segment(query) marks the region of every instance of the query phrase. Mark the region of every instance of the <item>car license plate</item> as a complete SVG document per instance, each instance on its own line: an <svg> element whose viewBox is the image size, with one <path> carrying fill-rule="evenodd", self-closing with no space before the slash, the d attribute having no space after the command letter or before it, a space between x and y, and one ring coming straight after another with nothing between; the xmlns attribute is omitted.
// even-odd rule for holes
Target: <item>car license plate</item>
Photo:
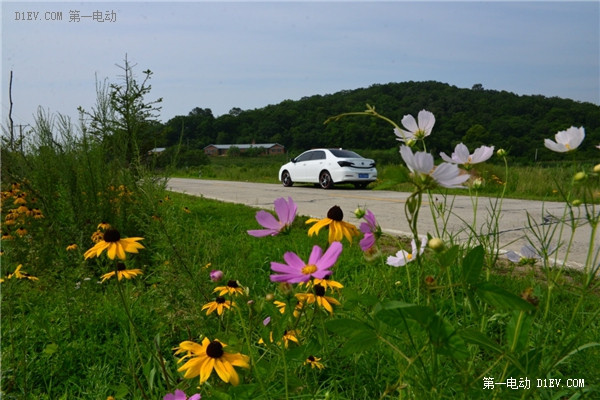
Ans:
<svg viewBox="0 0 600 400"><path fill-rule="evenodd" d="M363 173L359 173L358 176L359 178L364 179L368 178L369 176L369 174Z"/></svg>

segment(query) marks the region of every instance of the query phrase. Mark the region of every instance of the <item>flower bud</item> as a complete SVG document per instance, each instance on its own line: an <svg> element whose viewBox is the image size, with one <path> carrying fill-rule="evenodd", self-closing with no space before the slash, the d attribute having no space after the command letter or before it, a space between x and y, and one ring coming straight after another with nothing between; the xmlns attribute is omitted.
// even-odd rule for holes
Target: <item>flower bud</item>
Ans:
<svg viewBox="0 0 600 400"><path fill-rule="evenodd" d="M210 273L210 278L213 282L217 282L223 279L224 275L222 271L220 270L212 270Z"/></svg>
<svg viewBox="0 0 600 400"><path fill-rule="evenodd" d="M586 177L586 176L585 172L579 172L575 174L573 179L575 180L573 181L581 181L585 179Z"/></svg>
<svg viewBox="0 0 600 400"><path fill-rule="evenodd" d="M271 302L274 301L274 294L270 293L269 293L265 295L265 299L267 302Z"/></svg>
<svg viewBox="0 0 600 400"><path fill-rule="evenodd" d="M354 216L355 215L357 219L360 219L364 217L366 213L366 210L362 208L358 207L354 212Z"/></svg>
<svg viewBox="0 0 600 400"><path fill-rule="evenodd" d="M497 150L496 154L500 157L505 157L507 155L507 151L504 149L501 148Z"/></svg>
<svg viewBox="0 0 600 400"><path fill-rule="evenodd" d="M582 203L583 202L579 199L576 199L572 201L572 205L576 207L581 205Z"/></svg>
<svg viewBox="0 0 600 400"><path fill-rule="evenodd" d="M437 252L443 250L444 246L444 242L439 238L433 238L428 241L428 247Z"/></svg>
<svg viewBox="0 0 600 400"><path fill-rule="evenodd" d="M598 173L600 173L600 164L598 164L593 167L593 172Z"/></svg>
<svg viewBox="0 0 600 400"><path fill-rule="evenodd" d="M480 178L476 178L472 183L472 187L477 190L478 189L482 188L484 184L483 180Z"/></svg>

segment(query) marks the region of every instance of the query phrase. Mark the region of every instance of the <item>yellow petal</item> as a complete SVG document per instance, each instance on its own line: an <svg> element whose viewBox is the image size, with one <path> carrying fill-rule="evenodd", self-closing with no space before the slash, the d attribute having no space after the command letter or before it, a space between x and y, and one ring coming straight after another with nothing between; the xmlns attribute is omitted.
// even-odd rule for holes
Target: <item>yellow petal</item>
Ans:
<svg viewBox="0 0 600 400"><path fill-rule="evenodd" d="M229 365L230 369L226 368L228 364L223 362L221 359L216 359L215 362L215 366L214 368L217 373L221 379L225 382L229 382L231 377L230 370L234 369Z"/></svg>
<svg viewBox="0 0 600 400"><path fill-rule="evenodd" d="M206 356L203 363L200 368L200 383L202 383L206 381L210 376L214 367L215 363L215 359L211 357Z"/></svg>
<svg viewBox="0 0 600 400"><path fill-rule="evenodd" d="M124 260L126 259L126 254L123 245L121 241L115 243L116 250L116 254L119 259Z"/></svg>
<svg viewBox="0 0 600 400"><path fill-rule="evenodd" d="M329 219L330 218L325 218L321 220L310 219L306 221L307 225L311 220L312 222L317 221L309 230L308 233L309 237L319 233L320 229L330 224L333 220Z"/></svg>

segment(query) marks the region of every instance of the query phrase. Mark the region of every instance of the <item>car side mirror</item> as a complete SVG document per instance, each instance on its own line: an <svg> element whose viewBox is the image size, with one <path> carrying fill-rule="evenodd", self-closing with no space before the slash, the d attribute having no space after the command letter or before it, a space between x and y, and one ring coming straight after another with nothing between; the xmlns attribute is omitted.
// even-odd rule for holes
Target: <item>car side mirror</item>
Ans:
<svg viewBox="0 0 600 400"><path fill-rule="evenodd" d="M296 162L296 158L295 157L290 160L293 164L294 163Z"/></svg>

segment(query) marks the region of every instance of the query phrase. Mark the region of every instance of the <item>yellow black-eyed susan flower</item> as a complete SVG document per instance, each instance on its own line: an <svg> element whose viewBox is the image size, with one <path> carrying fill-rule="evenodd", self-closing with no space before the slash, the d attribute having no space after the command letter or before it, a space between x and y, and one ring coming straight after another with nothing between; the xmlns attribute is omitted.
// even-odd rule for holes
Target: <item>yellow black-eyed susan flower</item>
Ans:
<svg viewBox="0 0 600 400"><path fill-rule="evenodd" d="M200 377L200 384L204 383L210 376L213 370L217 371L217 375L225 382L230 383L236 387L239 383L239 377L234 367L249 368L249 357L240 353L235 353L223 350L228 346L217 340L210 341L208 338L204 338L201 344L190 341L183 341L176 349L175 354L187 353L178 362L186 360L185 364L178 369L179 372L185 371L184 377L189 379L198 376Z"/></svg>
<svg viewBox="0 0 600 400"><path fill-rule="evenodd" d="M102 222L98 224L97 229L100 230L105 231L111 228L111 225L109 223L102 221Z"/></svg>
<svg viewBox="0 0 600 400"><path fill-rule="evenodd" d="M144 248L144 246L137 242L144 239L140 237L126 238L121 238L120 233L114 229L109 229L104 232L102 240L97 243L91 248L84 253L85 259L93 257L98 257L107 249L107 254L110 259L114 259L115 256L122 260L126 259L126 253L138 253L138 250Z"/></svg>
<svg viewBox="0 0 600 400"><path fill-rule="evenodd" d="M315 357L311 355L305 360L304 365L310 365L312 369L316 368L321 370L322 369L324 368L324 365L320 362L321 358Z"/></svg>
<svg viewBox="0 0 600 400"><path fill-rule="evenodd" d="M289 342L293 342L299 345L300 344L297 336L297 331L295 330L286 330L283 335L282 338L284 345L286 349L289 347ZM271 331L269 335L270 341L272 344L273 342L273 332ZM262 338L257 342L260 344L264 344L264 342ZM277 341L277 345L281 345L281 341Z"/></svg>
<svg viewBox="0 0 600 400"><path fill-rule="evenodd" d="M299 285L305 285L309 288L315 285L321 285L325 290L338 291L344 287L341 283L330 279L331 275L327 275L322 279L315 278L312 280Z"/></svg>
<svg viewBox="0 0 600 400"><path fill-rule="evenodd" d="M118 263L116 270L112 271L101 276L101 283L117 275L119 281L123 279L123 278L127 279L131 279L143 273L140 269L126 269L126 265L122 263Z"/></svg>
<svg viewBox="0 0 600 400"><path fill-rule="evenodd" d="M19 264L13 273L8 275L6 279L12 279L13 277L19 279L27 279L35 281L39 280L38 278L29 274L25 271L22 270L22 264Z"/></svg>
<svg viewBox="0 0 600 400"><path fill-rule="evenodd" d="M224 297L220 296L215 299L215 300L204 305L201 310L207 309L206 316L216 310L218 315L221 315L225 309L229 309L235 306L235 302L230 301L232 300L226 300Z"/></svg>
<svg viewBox="0 0 600 400"><path fill-rule="evenodd" d="M305 224L314 224L308 231L309 237L319 233L319 232L323 227L328 226L329 231L328 240L330 244L334 242L341 241L344 236L351 243L353 236L357 236L361 233L356 226L352 224L343 221L343 212L340 207L336 205L329 210L326 218L320 219L312 218L307 220Z"/></svg>
<svg viewBox="0 0 600 400"><path fill-rule="evenodd" d="M320 285L313 285L314 293L302 293L296 294L297 299L303 304L311 304L316 302L319 306L324 308L331 314L333 314L333 310L332 305L342 305L334 298L329 296L325 296L325 288Z"/></svg>
<svg viewBox="0 0 600 400"><path fill-rule="evenodd" d="M214 293L219 292L217 295L222 296L226 294L232 295L239 294L244 294L244 292L243 288L239 286L238 282L235 280L229 280L226 286L220 286L215 288L213 292Z"/></svg>
<svg viewBox="0 0 600 400"><path fill-rule="evenodd" d="M69 245L66 248L67 251L72 251L77 249L78 247L79 246L75 243L73 243Z"/></svg>

